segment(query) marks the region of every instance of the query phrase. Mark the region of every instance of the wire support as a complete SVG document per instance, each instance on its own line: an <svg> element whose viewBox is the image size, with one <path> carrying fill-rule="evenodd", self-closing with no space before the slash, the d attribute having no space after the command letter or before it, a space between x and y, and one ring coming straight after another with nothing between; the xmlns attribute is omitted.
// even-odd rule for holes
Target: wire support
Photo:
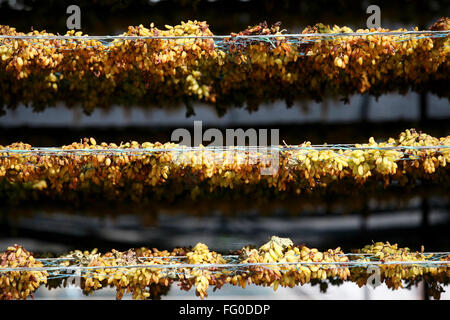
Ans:
<svg viewBox="0 0 450 320"><path fill-rule="evenodd" d="M201 36L197 35L177 36L126 36L122 35L84 36L72 36L50 35L0 35L0 39L8 39L23 40L27 39L48 40L96 40L100 41L113 40L151 40L155 39L164 40L191 39L253 39L257 40L274 39L287 38L291 39L315 37L319 38L332 39L338 37L380 36L401 36L426 35L429 37L444 37L450 35L450 30L424 30L422 31L389 31L381 32L377 31L371 32L359 32L337 33L316 33L294 34L280 34L276 35L272 34L266 35L223 35Z"/></svg>
<svg viewBox="0 0 450 320"><path fill-rule="evenodd" d="M159 148L124 148L72 149L67 149L48 147L36 147L29 149L14 149L8 148L0 149L0 156L7 157L12 155L35 154L43 156L56 156L102 154L114 155L116 154L120 155L124 154L129 155L148 154L162 152L223 152L230 151L255 152L260 150L275 151L281 152L294 150L317 151L340 150L344 151L367 150L398 150L402 151L413 150L411 151L421 150L440 151L437 149L450 149L450 145L416 146L356 146L353 144L336 144L332 145L325 144L321 145L299 146L292 145L288 146L242 146L206 147L187 147Z"/></svg>
<svg viewBox="0 0 450 320"><path fill-rule="evenodd" d="M82 266L78 265L70 266L27 267L16 267L0 268L0 273L13 272L26 272L43 271L50 272L54 271L61 272L67 271L69 272L112 269L197 269L208 269L212 268L223 269L246 269L250 267L266 267L268 268L278 266L318 266L324 268L336 267L347 268L378 266L389 266L393 265L397 266L414 267L449 267L450 261L441 260L413 261L400 261L356 261L334 262L327 262L323 261L317 262L298 261L294 262L278 262L256 263L213 263L193 264L187 263L165 264L138 264L111 266ZM442 253L443 256L448 253Z"/></svg>
<svg viewBox="0 0 450 320"><path fill-rule="evenodd" d="M62 51L75 50L81 50L89 48L109 47L114 45L123 41L176 41L172 45L176 47L195 43L196 41L211 40L216 48L227 50L232 46L245 46L257 43L266 43L276 48L274 41L281 41L295 45L300 45L322 41L330 41L348 38L349 37L367 37L371 36L378 37L396 37L391 40L395 42L401 42L413 39L417 40L427 38L433 39L446 37L450 34L450 30L437 31L435 30L428 30L426 31L401 31L371 32L328 33L285 34L273 35L275 34L263 35L221 35L203 36L197 35L175 36L131 36L119 35L87 36L37 35L0 35L0 45L13 47L13 41L23 41L32 45L37 45ZM59 46L68 44L79 45L83 47L63 48ZM86 46L82 43L87 41L96 41L100 43ZM53 41L62 41L62 43L51 44ZM299 55L306 55L303 51Z"/></svg>

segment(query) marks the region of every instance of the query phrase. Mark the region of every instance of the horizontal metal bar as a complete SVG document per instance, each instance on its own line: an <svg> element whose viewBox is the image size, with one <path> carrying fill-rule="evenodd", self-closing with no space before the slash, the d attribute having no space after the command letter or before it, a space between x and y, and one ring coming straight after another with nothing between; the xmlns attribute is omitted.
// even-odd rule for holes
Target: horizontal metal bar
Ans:
<svg viewBox="0 0 450 320"><path fill-rule="evenodd" d="M428 34L433 35L446 35L450 34L450 30L424 30L422 31L386 31L364 32L334 33L317 33L295 34L284 34L276 35L272 34L268 35L223 35L201 36L196 35L176 36L128 36L118 35L114 36L110 35L96 36L82 36L40 35L0 35L0 38L7 39L35 39L58 40L114 40L165 39L247 39L281 38L295 38L318 37L326 38L331 37L365 36L381 36L404 35L424 35Z"/></svg>
<svg viewBox="0 0 450 320"><path fill-rule="evenodd" d="M290 265L307 266L311 265L328 266L351 266L390 265L429 266L450 265L450 261L358 261L336 262L302 262L278 262L256 263L246 263L202 264L175 264L143 265L107 266L97 266L47 267L0 268L0 272L40 271L66 271L89 270L116 269L132 269L136 268L147 269L167 269L190 268L197 268L201 269L208 268L239 268L257 266L277 266Z"/></svg>

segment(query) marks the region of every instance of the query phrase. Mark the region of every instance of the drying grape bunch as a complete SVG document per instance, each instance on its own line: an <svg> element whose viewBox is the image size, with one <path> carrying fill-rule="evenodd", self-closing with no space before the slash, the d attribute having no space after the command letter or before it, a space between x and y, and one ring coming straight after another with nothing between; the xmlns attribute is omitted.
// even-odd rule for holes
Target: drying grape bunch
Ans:
<svg viewBox="0 0 450 320"><path fill-rule="evenodd" d="M55 154L33 152L31 144L17 143L0 147L0 182L0 197L17 201L32 199L73 200L97 196L113 200L131 200L138 203L148 199L170 201L183 198L199 199L216 194L222 196L227 193L264 197L271 194L289 194L293 195L329 192L334 193L342 192L343 187L359 187L398 184L413 188L420 180L445 187L449 186L450 136L437 138L412 129L401 133L397 139L391 138L383 142L377 142L371 137L367 143L354 145L354 149L336 148L313 149L309 142L283 149L278 152L258 153L236 149L216 150L205 148L193 149L172 143L129 142L118 145L111 143L97 143L94 138L62 147ZM264 169L273 169L267 175Z"/></svg>
<svg viewBox="0 0 450 320"><path fill-rule="evenodd" d="M43 283L50 289L71 282L79 286L86 295L106 287L116 288L116 299L122 299L125 294L131 294L133 299L158 299L176 281L182 291L194 288L196 295L203 299L207 296L209 287L219 289L228 284L245 288L249 284L272 287L275 291L279 287L292 287L309 283L325 285L347 281L355 282L360 286L368 284L371 273L360 265L369 261L379 263L380 281L390 288L395 290L405 285L412 286L424 279L431 284L432 293L437 299L443 290L442 285L449 284L450 272L448 265L450 256L437 253L424 253L423 245L420 251L413 252L408 248L401 248L388 242L378 242L353 251L351 255L347 255L339 248L322 251L302 245L295 245L290 239L273 236L269 241L258 248L246 246L230 255L223 255L208 248L205 244L199 243L192 248L176 248L171 251L145 248L132 249L122 252L113 249L105 254L98 253L96 249L92 251L73 251L56 259L49 273L16 269L20 267L42 267L42 263L36 261L31 254L19 246L12 247L0 255L2 263L0 267L0 299L25 299ZM66 271L68 267L79 268L78 282L73 280L73 274ZM14 271L1 271L9 267L17 267ZM430 266L422 264L428 261L438 263ZM401 261L409 264L400 265Z"/></svg>
<svg viewBox="0 0 450 320"><path fill-rule="evenodd" d="M1 253L0 254L0 300L25 299L30 296L33 296L34 291L42 284L46 284L48 273L45 271L11 271L4 273L1 272L1 268L36 268L43 267L42 263L35 260L32 254L21 246L15 244L14 246L8 247L6 251Z"/></svg>
<svg viewBox="0 0 450 320"><path fill-rule="evenodd" d="M387 92L428 91L447 97L450 68L450 50L448 33L440 37L389 35L374 35L320 38L316 36L291 39L285 37L279 23L271 26L262 23L220 40L209 38L213 35L206 22L190 21L161 30L153 26L130 26L122 36L171 37L198 37L190 38L116 39L108 44L92 39L14 39L0 38L0 112L5 106L13 108L19 104L32 105L34 110L39 111L62 100L70 107L81 103L83 110L88 114L97 108L107 109L113 104L168 108L185 103L188 115L195 113L191 105L196 101L214 105L220 115L230 106L245 106L250 110L256 110L261 103L281 99L291 104L294 100L312 98L318 100L325 96L344 97L357 93L369 93L377 96ZM351 28L319 24L304 28L303 34L351 33ZM0 35L13 36L53 36L45 31L33 31L25 34L9 26L0 25ZM436 31L450 30L450 18L440 18L430 29ZM386 29L359 29L355 32L390 31ZM83 33L71 30L65 35L82 37ZM251 39L237 36L260 36ZM405 28L391 31L407 31Z"/></svg>

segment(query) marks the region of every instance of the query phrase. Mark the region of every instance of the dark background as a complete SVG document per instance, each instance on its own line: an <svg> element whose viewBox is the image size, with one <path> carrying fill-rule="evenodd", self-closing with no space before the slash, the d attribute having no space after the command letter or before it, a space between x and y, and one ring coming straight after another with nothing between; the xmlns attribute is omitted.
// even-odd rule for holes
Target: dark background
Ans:
<svg viewBox="0 0 450 320"><path fill-rule="evenodd" d="M382 10L382 27L418 26L425 29L434 21L443 16L448 16L450 9L450 1L443 0L417 1L411 0L389 1L349 1L337 0L333 1L319 0L314 1L296 0L249 0L245 1L235 0L165 0L155 1L143 0L127 1L113 0L99 1L85 0L81 1L71 0L13 0L0 0L0 20L2 24L14 25L21 31L29 31L31 27L56 32L65 33L66 9L69 5L78 4L82 11L82 29L85 33L102 35L124 31L130 25L148 25L152 22L160 28L167 24L171 25L188 20L208 21L214 34L223 34L239 31L263 21L270 23L281 21L286 29L295 30L318 22L359 27L365 27L367 17L366 10L368 5L378 5Z"/></svg>

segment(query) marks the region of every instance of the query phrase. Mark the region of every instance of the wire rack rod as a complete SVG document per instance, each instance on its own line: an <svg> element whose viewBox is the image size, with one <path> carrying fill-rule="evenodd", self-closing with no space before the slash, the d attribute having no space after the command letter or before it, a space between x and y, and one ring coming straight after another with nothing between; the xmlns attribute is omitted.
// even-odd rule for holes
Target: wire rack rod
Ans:
<svg viewBox="0 0 450 320"><path fill-rule="evenodd" d="M201 36L197 35L175 36L126 36L122 35L84 36L72 36L50 35L0 35L0 39L18 39L22 40L26 39L51 40L143 40L160 39L164 40L179 39L259 39L282 38L297 38L318 37L323 38L338 37L361 36L384 36L407 35L423 35L446 36L450 34L450 30L425 30L423 31L388 31L360 32L338 33L307 33L303 34L257 35L223 35Z"/></svg>
<svg viewBox="0 0 450 320"><path fill-rule="evenodd" d="M102 154L127 153L125 154L166 152L189 152L206 151L210 152L233 151L252 151L265 150L278 151L301 150L313 151L330 150L348 150L352 151L357 150L426 150L449 149L450 145L418 146L368 146L358 147L351 145L338 144L336 145L322 145L300 146L237 146L215 147L185 147L163 148L110 148L106 149L102 148L96 149L67 149L47 147L37 147L29 149L12 149L10 148L0 149L0 154L13 154L34 153L42 155L48 154L53 155L65 155L83 153Z"/></svg>
<svg viewBox="0 0 450 320"><path fill-rule="evenodd" d="M148 257L139 257L137 258L145 260L150 259L180 259L187 258L187 256L152 256ZM77 258L71 257L59 257L61 258L55 257L57 258L37 258L34 260L43 262L44 261L56 261L77 260ZM365 256L374 257L376 256L370 253L346 253L344 254L338 254L338 256ZM445 256L450 255L450 252L424 252L420 254L427 255L432 255ZM228 259L232 259L237 258L240 256L238 255L222 255L223 258ZM106 259L113 259L113 257L109 258L103 258Z"/></svg>
<svg viewBox="0 0 450 320"><path fill-rule="evenodd" d="M198 269L219 268L226 268L230 269L237 268L258 267L283 266L287 266L291 265L296 266L324 266L347 267L362 267L390 265L412 266L429 267L447 266L450 265L450 261L433 261L358 261L336 262L306 262L302 261L296 262L278 262L256 263L234 263L212 264L214 263L196 264L181 263L175 264L139 264L115 266L66 266L44 267L27 267L5 268L0 268L0 273L9 272L17 272L48 271L72 271L115 269L173 269L194 268Z"/></svg>

